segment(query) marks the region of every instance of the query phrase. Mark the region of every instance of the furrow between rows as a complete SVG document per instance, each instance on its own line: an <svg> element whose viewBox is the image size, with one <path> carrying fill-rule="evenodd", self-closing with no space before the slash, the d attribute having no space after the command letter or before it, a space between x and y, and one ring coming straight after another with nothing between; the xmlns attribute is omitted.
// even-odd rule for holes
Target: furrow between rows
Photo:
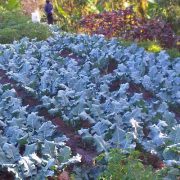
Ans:
<svg viewBox="0 0 180 180"><path fill-rule="evenodd" d="M42 104L41 101L27 93L24 88L20 86L17 82L11 79L6 75L6 71L0 69L0 82L1 84L5 84L10 83L15 90L16 90L17 96L21 98L23 106L28 106L28 108L31 112L33 109L37 109L38 113L39 116L43 116L46 120L50 120L51 121L57 126L57 130L62 133L66 135L69 139L66 144L71 148L74 154L77 153L79 153L82 157L82 163L84 163L88 165L92 165L93 161L93 160L97 155L95 148L89 147L82 145L84 144L82 139L80 135L78 135L74 129L66 124L62 119L56 116L53 116L49 114L47 109L45 108L40 108L39 110L38 106Z"/></svg>

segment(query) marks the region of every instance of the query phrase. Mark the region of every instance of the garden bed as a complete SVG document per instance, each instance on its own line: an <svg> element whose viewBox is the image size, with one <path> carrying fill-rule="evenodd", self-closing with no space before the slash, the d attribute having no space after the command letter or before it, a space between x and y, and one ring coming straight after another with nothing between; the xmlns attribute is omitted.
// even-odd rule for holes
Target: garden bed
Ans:
<svg viewBox="0 0 180 180"><path fill-rule="evenodd" d="M27 113L35 112L57 126L58 133L62 133L70 139L65 142L72 150L72 155L78 154L82 155L82 170L80 174L81 178L92 176L92 166L93 158L104 151L106 155L113 148L120 148L126 151L135 149L152 154L152 157L158 157L164 166L169 166L175 168L179 161L178 153L173 149L178 149L180 141L178 137L179 129L179 105L180 101L179 90L179 65L179 57L170 62L170 57L163 51L158 54L148 53L143 48L139 48L134 44L128 47L124 47L115 39L108 41L102 36L75 35L62 33L55 33L54 37L49 38L48 41L30 41L26 38L11 45L0 45L0 58L1 74L1 83L10 83L21 99L23 106L28 104ZM90 168L83 168L85 162ZM78 172L73 168L73 172L78 176ZM59 168L62 164L55 164Z"/></svg>

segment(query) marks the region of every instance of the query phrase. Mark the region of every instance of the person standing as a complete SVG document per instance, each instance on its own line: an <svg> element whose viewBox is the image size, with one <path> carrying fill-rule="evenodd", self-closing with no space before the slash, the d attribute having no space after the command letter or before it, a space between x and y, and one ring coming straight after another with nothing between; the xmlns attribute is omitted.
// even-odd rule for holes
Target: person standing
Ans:
<svg viewBox="0 0 180 180"><path fill-rule="evenodd" d="M46 4L44 8L47 18L48 24L53 24L53 6L51 2L49 1L51 0L46 0Z"/></svg>

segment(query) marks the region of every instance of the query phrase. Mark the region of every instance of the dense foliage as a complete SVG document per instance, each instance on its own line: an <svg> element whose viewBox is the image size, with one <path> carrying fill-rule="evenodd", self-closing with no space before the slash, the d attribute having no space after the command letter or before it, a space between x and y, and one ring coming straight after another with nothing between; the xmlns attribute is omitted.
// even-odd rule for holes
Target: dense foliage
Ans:
<svg viewBox="0 0 180 180"><path fill-rule="evenodd" d="M30 109L22 104L22 100L10 84L0 84L0 174L9 172L17 179L45 179L53 176L59 171L70 165L76 179L102 179L106 180L120 178L125 179L158 179L163 177L174 180L180 178L180 127L179 123L180 117L179 111L180 107L180 55L176 48L180 45L179 40L173 30L178 34L179 28L179 0L173 0L79 0L54 0L55 18L63 30L89 33L93 36L69 34L57 31L56 27L52 27L53 37L47 38L51 33L46 25L32 23L29 17L25 16L16 10L20 10L20 0L0 0L0 69L4 69L9 77L17 82L19 86L36 98L41 100L42 104ZM76 162L81 162L81 155L77 154L66 145L68 139L65 135L56 131L57 127L45 118L38 115L38 109L47 108L49 114L55 117L61 117L65 123L77 130L76 132L82 139L83 147L87 148L91 147L98 153L103 153L97 158L98 163L91 169L83 165L79 167ZM135 150L143 152L143 158L149 154L161 161L163 170L159 173L150 167ZM161 50L164 48L175 47L166 51ZM139 47L131 41L138 42ZM148 52L144 50L152 51L157 53Z"/></svg>
<svg viewBox="0 0 180 180"><path fill-rule="evenodd" d="M180 10L180 5L178 0L90 0L86 1L82 0L71 0L67 2L68 1L62 0L55 0L54 3L56 11L57 19L62 27L67 30L75 30L77 31L79 27L78 25L78 21L83 18L83 17L91 14L92 13L101 13L104 11L116 11L121 9L125 9L127 7L132 7L135 11L137 16L143 18L147 18L154 19L159 18L164 20L172 24L173 30L175 30L178 34L180 16L179 15Z"/></svg>
<svg viewBox="0 0 180 180"><path fill-rule="evenodd" d="M70 31L78 31L79 29L79 22L83 17L92 13L99 13L105 11L107 11L118 10L126 7L126 4L130 5L130 4L134 6L134 8L139 15L144 17L146 12L147 4L148 0L142 0L138 1L134 0L129 1L115 0L87 0L89 1L83 0L69 0L68 2L65 0L55 0L54 2L56 19L58 23L62 28L63 30Z"/></svg>
<svg viewBox="0 0 180 180"><path fill-rule="evenodd" d="M173 28L178 35L180 35L180 1L178 0L155 0L154 2L149 4L147 14L151 17L161 17L167 22L171 23Z"/></svg>
<svg viewBox="0 0 180 180"><path fill-rule="evenodd" d="M82 0L72 0L68 1L60 0L53 0L54 10L54 17L56 23L60 25L63 30L70 31L78 32L83 29L79 26L79 21L86 16L94 13L99 14L107 11L106 17L97 18L98 15L92 15L91 18L86 18L92 23L95 21L91 20L95 17L96 21L93 25L97 32L99 33L103 31L103 34L108 34L108 36L112 36L116 35L122 38L129 33L128 39L137 40L137 39L141 41L144 40L155 39L155 41L160 41L161 46L172 47L179 46L179 38L174 37L172 29L178 34L179 24L179 1L177 0L172 1L166 0L167 1L145 0L105 0L90 0L86 1ZM0 0L2 6L7 9L12 11L20 8L20 0ZM127 7L133 8L134 12L128 16L128 13L124 15L117 15L112 11L117 11L125 9ZM17 36L16 30L10 31L12 30L7 29L7 34L4 29L1 36L6 36L6 34ZM93 28L86 23L84 30L87 32L92 31L87 28ZM38 32L33 32L33 36L39 36ZM113 25L113 30L109 28L110 24ZM108 25L107 25L110 20L114 21ZM116 19L120 23L114 23ZM35 27L30 27L27 29L32 29ZM41 28L36 28L39 32ZM120 36L122 31L124 36ZM97 26L103 26L103 29ZM123 27L119 28L121 24ZM127 25L128 22L131 25ZM132 26L133 22L134 24L133 28ZM43 20L45 20L44 17L43 15ZM123 21L124 16L126 17ZM165 23L164 21L169 22ZM160 37L157 35L160 34ZM9 38L12 39L12 37Z"/></svg>
<svg viewBox="0 0 180 180"><path fill-rule="evenodd" d="M64 144L67 139L66 136L56 133L56 126L50 121L45 121L44 118L37 115L37 112L30 112L26 110L27 106L26 107L22 105L22 99L18 98L15 89L13 89L9 83L4 85L0 84L0 115L0 127L1 131L0 136L0 172L4 174L10 172L13 174L15 179L25 179L31 177L31 179L45 179L45 177L53 176L55 172L64 168L68 164L78 162L82 159L79 155L73 156L70 148Z"/></svg>
<svg viewBox="0 0 180 180"><path fill-rule="evenodd" d="M138 151L132 151L131 153L123 152L123 150L119 149L112 149L108 155L109 157L107 160L107 168L98 179L101 180L111 180L109 179L116 180L120 180L118 179L127 180L157 180L158 178L158 173L154 171L153 171L151 166L147 166L145 167L142 162L139 158L140 154ZM102 167L102 162L105 161L106 163L106 156L102 154L96 159L98 165L99 163Z"/></svg>
<svg viewBox="0 0 180 180"><path fill-rule="evenodd" d="M32 93L42 100L42 107L48 108L48 112L53 115L60 115L65 122L78 130L78 134L81 135L85 146L89 145L97 150L98 153L105 152L107 155L111 148L121 148L126 150L133 149L140 147L145 151L155 154L163 160L165 165L174 169L172 177L174 178L179 175L179 145L180 141L179 136L180 128L178 122L178 112L180 100L179 58L174 59L172 62L168 54L163 50L158 54L148 53L143 48L139 48L134 44L129 47L124 47L115 39L108 41L102 36L74 35L64 33L54 32L54 37L48 39L48 41L29 41L26 37L19 42L15 42L11 45L0 45L0 63L2 68L8 71L8 75L14 79L27 89L31 90ZM90 125L87 127L78 126L83 122ZM83 177L88 177L85 170L80 175ZM65 52L70 56L62 56ZM109 69L113 63L113 69Z"/></svg>
<svg viewBox="0 0 180 180"><path fill-rule="evenodd" d="M7 10L12 11L20 9L20 0L0 0L0 7L2 7Z"/></svg>
<svg viewBox="0 0 180 180"><path fill-rule="evenodd" d="M29 17L27 17L21 13L16 11L14 12L12 12L1 9L0 20L0 43L4 44L7 43L11 43L15 40L18 40L26 36L32 39L36 38L39 40L43 40L50 36L50 32L48 27L47 26L42 24L38 24L32 23Z"/></svg>
<svg viewBox="0 0 180 180"><path fill-rule="evenodd" d="M107 157L104 153L99 155L96 159L96 165L100 168L102 169L100 174L98 178L100 180L110 180L108 179L117 180L121 179L124 180L155 180L170 179L175 180L179 178L180 176L179 169L171 167L164 167L164 165L162 161L155 156L148 154L144 154L138 151L132 151L128 152L121 149L111 149Z"/></svg>
<svg viewBox="0 0 180 180"><path fill-rule="evenodd" d="M170 25L171 24L166 23L162 20L158 19L150 19L139 18L131 8L128 8L128 9L116 11L109 12L105 12L100 14L92 14L86 17L81 21L82 29L83 32L87 32L91 34L102 34L106 36L107 37L120 37L127 40L143 41L147 40L145 41L151 40L158 41L165 47L169 47L176 46L176 39L175 34L172 29Z"/></svg>

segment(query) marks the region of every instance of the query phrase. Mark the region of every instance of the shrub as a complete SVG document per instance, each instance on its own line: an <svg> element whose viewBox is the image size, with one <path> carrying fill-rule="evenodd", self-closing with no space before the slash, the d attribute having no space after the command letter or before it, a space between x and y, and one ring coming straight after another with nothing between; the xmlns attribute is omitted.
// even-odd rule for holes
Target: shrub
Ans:
<svg viewBox="0 0 180 180"><path fill-rule="evenodd" d="M17 40L21 37L20 36L17 30L15 29L7 28L3 28L5 29L0 29L0 43L4 44L9 43L10 43L15 40Z"/></svg>
<svg viewBox="0 0 180 180"><path fill-rule="evenodd" d="M180 22L180 1L178 0L160 0L156 1L152 2L154 3L149 3L148 10L148 14L152 17L156 16L160 16L168 22L170 22L173 26L173 28L178 35L180 35L180 30L179 26Z"/></svg>
<svg viewBox="0 0 180 180"><path fill-rule="evenodd" d="M47 26L42 24L29 22L30 23L26 23L18 25L14 27L18 32L21 32L21 38L25 36L29 37L30 39L37 38L37 40L43 40L49 37L50 33L50 32Z"/></svg>
<svg viewBox="0 0 180 180"><path fill-rule="evenodd" d="M37 38L37 40L43 40L50 36L50 32L47 26L42 24L30 22L32 21L26 16L19 12L13 12L3 11L0 15L0 43L4 44L8 43L12 43L14 40L18 40L24 37L28 37L31 39Z"/></svg>
<svg viewBox="0 0 180 180"><path fill-rule="evenodd" d="M138 158L140 154L139 152L135 151L134 151L129 154L124 154L122 150L118 149L112 149L109 154L107 168L104 172L104 173L100 175L99 180L107 180L111 179L116 180L122 179L133 180L153 180L158 179L158 173L154 171L153 170L151 166L144 166L140 159ZM104 155L100 155L97 160L101 163L104 158Z"/></svg>
<svg viewBox="0 0 180 180"><path fill-rule="evenodd" d="M26 15L25 17L22 13L18 12L14 12L4 11L0 14L0 29L7 28L9 27L10 28L14 26L19 24L26 23L30 20Z"/></svg>
<svg viewBox="0 0 180 180"><path fill-rule="evenodd" d="M159 41L162 46L164 47L168 47L168 48L176 45L176 38L170 24L163 21L164 20L156 19L149 19L141 18L137 17L132 8L128 8L128 9L116 11L106 12L104 12L100 14L94 14L87 16L83 19L82 19L80 23L82 28L81 30L91 34L102 34L109 38L112 37L120 37L126 40L143 41L149 40L152 41Z"/></svg>

